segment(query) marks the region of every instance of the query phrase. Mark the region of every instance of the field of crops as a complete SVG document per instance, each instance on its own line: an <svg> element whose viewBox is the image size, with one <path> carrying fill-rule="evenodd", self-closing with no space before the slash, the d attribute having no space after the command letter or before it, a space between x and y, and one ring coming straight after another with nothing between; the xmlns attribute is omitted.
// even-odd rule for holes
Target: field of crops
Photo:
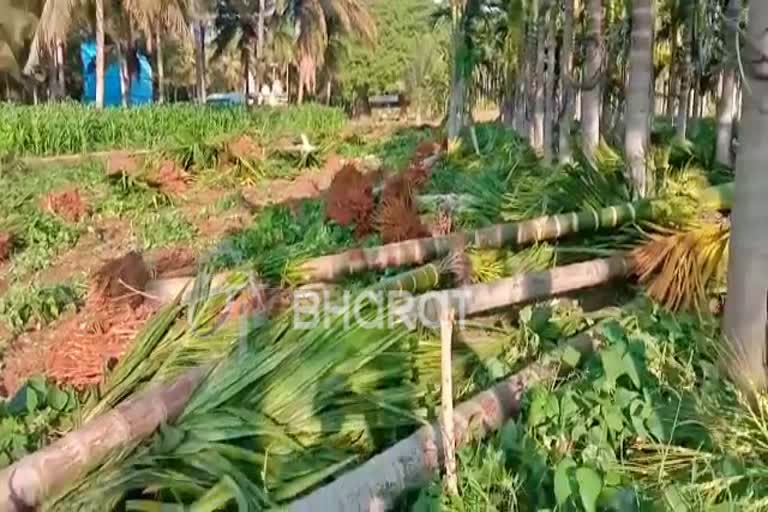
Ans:
<svg viewBox="0 0 768 512"><path fill-rule="evenodd" d="M186 145L218 137L246 132L275 139L305 133L313 140L323 139L338 132L344 126L345 116L341 111L320 106L249 111L238 107L203 107L181 104L101 111L74 103L33 107L2 104L0 108L0 155L31 156L47 156L113 149L153 149Z"/></svg>
<svg viewBox="0 0 768 512"><path fill-rule="evenodd" d="M49 510L263 510L285 505L294 510L345 509L373 498L402 511L551 510L764 510L766 493L764 404L751 408L718 370L717 321L729 229L722 215L732 203L732 176L711 164L709 123L691 127L692 143L655 147L658 199L631 204L621 155L605 145L594 163L577 154L571 165L547 168L514 133L492 122L476 126L477 151L468 143L448 154L438 128L347 126L340 112L315 106L264 112L173 107L96 112L73 106L34 109L0 107L0 151L12 158L120 148L153 149L141 162L106 161L32 171L17 161L0 174L0 186L8 191L0 205L0 316L3 353L2 380L8 398L0 407L0 467L31 460L24 456L109 411L134 394L159 389L175 421L96 462L95 470L63 485L44 502ZM367 296L395 290L438 299L460 291L472 318L454 328L451 356L458 448L458 494L449 493L440 476L440 457L426 456L442 438L426 425L441 417L441 330L427 324L384 323L398 303L382 306ZM330 308L313 327L296 327L294 292L320 289L330 304L343 296L354 296L358 323L346 324L344 307ZM318 147L310 153L290 153L273 147L278 138L296 139L303 132ZM183 397L163 386L181 382L197 385ZM135 417L152 417L153 410L135 410Z"/></svg>

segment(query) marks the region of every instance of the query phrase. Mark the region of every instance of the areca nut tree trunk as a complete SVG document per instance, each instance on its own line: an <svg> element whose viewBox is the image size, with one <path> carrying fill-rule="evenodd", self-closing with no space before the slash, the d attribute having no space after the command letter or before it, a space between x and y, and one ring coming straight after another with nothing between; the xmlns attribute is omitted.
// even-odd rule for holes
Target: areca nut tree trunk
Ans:
<svg viewBox="0 0 768 512"><path fill-rule="evenodd" d="M766 372L766 301L768 290L768 239L768 210L765 199L768 192L768 175L765 171L766 152L768 148L768 110L765 106L768 99L768 2L750 2L747 38L751 43L746 46L744 60L746 77L750 90L743 95L743 128L739 131L740 145L736 166L735 204L732 212L728 272L728 288L723 327L723 334L729 347L727 362L731 374L742 387L764 389L768 383Z"/></svg>
<svg viewBox="0 0 768 512"><path fill-rule="evenodd" d="M537 153L541 154L543 150L544 140L545 94L546 51L545 50L546 27L541 27L541 12L545 11L546 7L542 1L540 5L538 0L533 0L532 20L534 24L535 44L535 58L533 84L532 112L532 137L531 144L533 148Z"/></svg>
<svg viewBox="0 0 768 512"><path fill-rule="evenodd" d="M196 39L195 49L196 65L196 74L197 96L198 101L200 104L204 104L207 96L206 87L206 66L205 43L205 26L203 22L198 22L195 31Z"/></svg>
<svg viewBox="0 0 768 512"><path fill-rule="evenodd" d="M165 81L164 62L163 43L159 24L154 31L155 43L156 68L157 72L157 95L158 103L163 104L165 101Z"/></svg>
<svg viewBox="0 0 768 512"><path fill-rule="evenodd" d="M464 124L467 96L467 74L465 68L467 64L468 55L466 55L465 35L463 31L462 22L464 7L462 0L451 0L452 24L453 28L451 45L452 59L450 93L448 111L447 131L449 147L455 147Z"/></svg>
<svg viewBox="0 0 768 512"><path fill-rule="evenodd" d="M693 69L692 55L693 33L691 25L692 21L692 7L688 4L687 9L689 10L683 18L682 28L683 40L679 53L681 57L681 62L678 69L680 85L679 90L679 105L688 105L689 95L690 97L691 80ZM676 134L678 138L685 139L687 134L688 116L687 108L680 108L677 113L676 126Z"/></svg>
<svg viewBox="0 0 768 512"><path fill-rule="evenodd" d="M95 99L95 104L97 108L103 108L104 104L104 99L105 83L104 79L105 73L105 40L104 17L104 5L103 0L95 0L95 22L96 68L95 72L96 76Z"/></svg>
<svg viewBox="0 0 768 512"><path fill-rule="evenodd" d="M652 178L647 171L647 152L650 140L650 128L652 112L653 50L654 9L652 0L632 0L632 20L629 81L627 87L625 148L629 169L629 178L635 197L644 197L652 191Z"/></svg>
<svg viewBox="0 0 768 512"><path fill-rule="evenodd" d="M581 118L584 153L589 156L593 156L600 142L600 109L602 97L602 81L599 76L602 69L604 44L603 31L603 9L602 0L587 0L586 5L587 26L586 49L586 56L583 77L584 82L581 101Z"/></svg>
<svg viewBox="0 0 768 512"><path fill-rule="evenodd" d="M564 0L563 37L560 61L560 72L563 103L559 126L559 162L568 162L571 156L570 145L571 126L574 116L575 98L572 81L568 78L572 75L573 63L574 29L574 22L575 0Z"/></svg>
<svg viewBox="0 0 768 512"><path fill-rule="evenodd" d="M741 0L730 0L727 11L726 20L727 27L725 31L728 40L726 46L729 50L722 78L722 90L717 109L717 132L716 155L717 162L728 167L733 167L732 147L733 127L737 108L736 99L737 79L735 59L738 31L736 30L741 10Z"/></svg>
<svg viewBox="0 0 768 512"><path fill-rule="evenodd" d="M543 153L545 163L551 164L553 160L554 142L554 132L555 104L554 99L556 74L555 73L555 23L556 19L554 7L546 14L546 18L545 53L546 57L545 62L546 68L544 78L544 88L545 104L543 138Z"/></svg>
<svg viewBox="0 0 768 512"><path fill-rule="evenodd" d="M64 44L60 38L57 38L55 45L56 45L56 55L57 75L59 94L62 97L66 96L65 66L65 61Z"/></svg>

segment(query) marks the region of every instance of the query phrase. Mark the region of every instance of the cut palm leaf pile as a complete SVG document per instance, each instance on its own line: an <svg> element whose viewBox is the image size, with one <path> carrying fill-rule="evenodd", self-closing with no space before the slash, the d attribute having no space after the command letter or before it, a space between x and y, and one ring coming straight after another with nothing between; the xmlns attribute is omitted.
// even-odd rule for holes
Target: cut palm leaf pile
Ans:
<svg viewBox="0 0 768 512"><path fill-rule="evenodd" d="M420 344L419 335L399 324L388 328L365 328L359 324L345 325L344 315L334 315L309 330L290 326L290 313L232 340L232 354L221 361L195 392L178 422L162 428L154 438L123 460L118 456L74 487L55 503L54 510L105 510L128 498L127 506L144 510L161 502L194 504L204 503L213 492L219 497L218 506L234 501L243 509L259 509L296 496L397 438L397 433L411 430L426 418L427 387L438 380L439 343ZM361 318L372 326L377 319L388 318L388 312L364 308ZM477 361L477 353L470 349L471 359L465 359L458 347L457 368L474 366L460 361ZM152 488L151 501L133 501L131 495ZM179 337L171 328L167 336ZM494 349L503 350L504 342Z"/></svg>

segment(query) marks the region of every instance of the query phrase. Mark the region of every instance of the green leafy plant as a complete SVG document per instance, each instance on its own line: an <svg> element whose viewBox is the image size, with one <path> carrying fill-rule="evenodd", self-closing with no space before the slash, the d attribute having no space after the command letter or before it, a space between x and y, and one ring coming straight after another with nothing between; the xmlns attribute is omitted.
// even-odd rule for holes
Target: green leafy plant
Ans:
<svg viewBox="0 0 768 512"><path fill-rule="evenodd" d="M68 308L78 306L82 300L85 290L83 285L72 283L65 283L43 286L34 283L30 284L15 284L0 297L0 318L16 333L21 332L31 324L41 326L47 324L56 319Z"/></svg>
<svg viewBox="0 0 768 512"><path fill-rule="evenodd" d="M59 388L40 377L33 377L19 389L12 398L0 403L0 469L47 444L57 431L71 428L74 412L80 404L73 390Z"/></svg>

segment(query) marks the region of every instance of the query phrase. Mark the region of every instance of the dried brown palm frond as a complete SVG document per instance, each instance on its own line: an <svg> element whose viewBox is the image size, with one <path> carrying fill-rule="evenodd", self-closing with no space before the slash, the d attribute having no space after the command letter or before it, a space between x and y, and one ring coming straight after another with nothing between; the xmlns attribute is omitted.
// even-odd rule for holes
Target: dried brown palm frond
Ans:
<svg viewBox="0 0 768 512"><path fill-rule="evenodd" d="M706 304L707 292L716 281L723 276L730 233L729 227L720 223L700 223L683 231L660 228L656 227L657 233L648 234L649 242L633 251L631 257L634 272L645 287L649 295L672 310L689 309L701 310Z"/></svg>

